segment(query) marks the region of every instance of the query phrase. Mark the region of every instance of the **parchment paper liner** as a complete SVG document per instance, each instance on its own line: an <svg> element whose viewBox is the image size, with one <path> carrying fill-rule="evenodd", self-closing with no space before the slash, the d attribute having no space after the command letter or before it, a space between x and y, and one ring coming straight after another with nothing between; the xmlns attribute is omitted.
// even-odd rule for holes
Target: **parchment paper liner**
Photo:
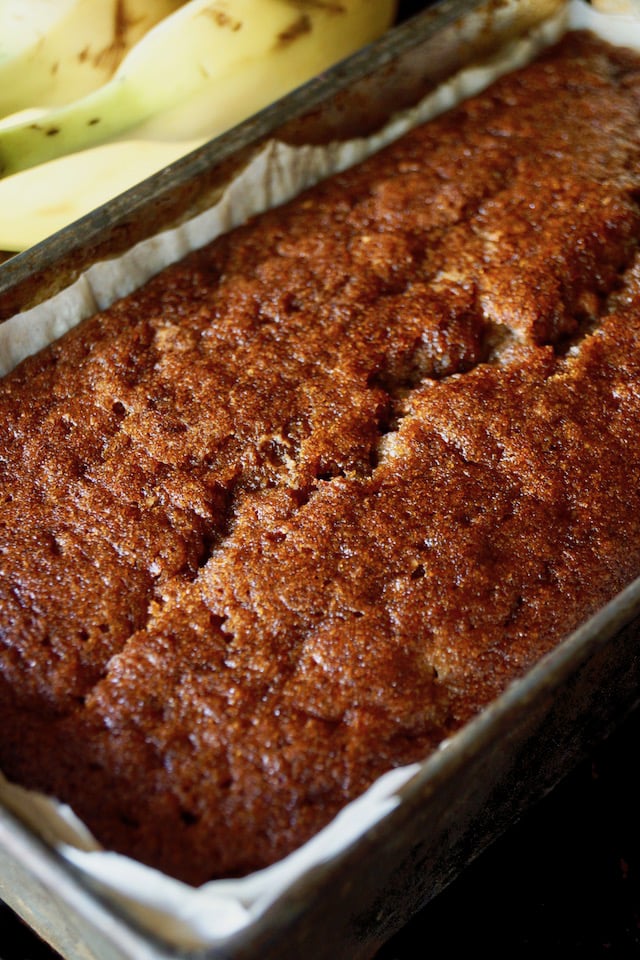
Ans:
<svg viewBox="0 0 640 960"><path fill-rule="evenodd" d="M83 319L134 289L165 266L263 210L287 200L324 177L352 165L393 140L418 123L431 118L482 89L500 75L530 61L540 49L558 39L566 29L589 28L611 42L640 49L640 14L633 0L601 0L600 6L617 12L613 16L597 12L579 0L571 0L564 11L509 48L490 64L466 69L424 99L417 107L395 118L376 136L323 147L294 148L271 141L227 190L217 205L182 226L137 245L123 257L94 265L71 286L47 302L0 324L0 377L26 356L46 345ZM155 936L178 948L193 949L223 943L224 939L254 921L281 892L315 864L326 861L355 840L399 803L397 792L420 768L416 765L389 772L307 844L274 866L241 879L217 880L195 889L120 855L102 851L70 809L8 783L0 773L0 800L82 872L88 881Z"/></svg>

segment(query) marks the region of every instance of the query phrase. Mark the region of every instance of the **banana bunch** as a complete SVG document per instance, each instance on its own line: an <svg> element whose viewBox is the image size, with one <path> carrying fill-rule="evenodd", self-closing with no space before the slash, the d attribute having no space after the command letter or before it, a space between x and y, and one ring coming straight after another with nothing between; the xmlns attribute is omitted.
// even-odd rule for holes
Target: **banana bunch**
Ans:
<svg viewBox="0 0 640 960"><path fill-rule="evenodd" d="M151 27L181 6L184 0L124 0L0 0L0 117L35 105L42 107L67 103L97 88L110 79L125 55Z"/></svg>
<svg viewBox="0 0 640 960"><path fill-rule="evenodd" d="M0 0L0 249L19 250L29 246L240 121L381 34L393 21L397 0L174 0Z"/></svg>

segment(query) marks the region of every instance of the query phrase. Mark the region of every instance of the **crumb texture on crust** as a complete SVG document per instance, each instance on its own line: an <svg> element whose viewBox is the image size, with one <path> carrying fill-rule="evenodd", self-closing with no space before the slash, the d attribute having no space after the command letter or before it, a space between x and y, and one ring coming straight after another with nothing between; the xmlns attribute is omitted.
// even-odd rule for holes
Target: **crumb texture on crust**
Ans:
<svg viewBox="0 0 640 960"><path fill-rule="evenodd" d="M640 58L576 33L526 67L372 158L212 243L27 361L0 383L0 765L9 777L69 801L104 843L193 883L266 865L301 844L386 769L422 758L640 571L640 139Z"/></svg>

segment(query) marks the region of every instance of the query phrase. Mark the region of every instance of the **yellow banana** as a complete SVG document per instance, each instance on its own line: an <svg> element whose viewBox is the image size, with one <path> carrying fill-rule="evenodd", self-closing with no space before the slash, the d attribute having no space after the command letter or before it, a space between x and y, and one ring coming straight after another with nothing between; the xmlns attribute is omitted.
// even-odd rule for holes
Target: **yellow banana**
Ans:
<svg viewBox="0 0 640 960"><path fill-rule="evenodd" d="M0 179L0 249L14 251L26 249L264 106L382 33L394 19L396 0L225 0L192 0L148 34L138 47L151 42L152 34L166 33L154 48L159 59L152 63L137 52L137 64L147 63L145 83L170 72L167 65L171 49L178 49L188 62L186 40L191 37L191 62L185 65L188 91L178 100L149 111L146 119L108 143L63 156ZM8 131L23 130L34 122L44 128L51 119L50 112L23 114L12 127L11 117L0 123L0 157L3 149L3 136ZM187 28L182 20L188 15L197 17ZM209 69L206 78L200 68L205 59ZM178 33L169 31L170 22L181 27ZM140 112L140 100L131 108ZM123 61L121 72L129 69Z"/></svg>
<svg viewBox="0 0 640 960"><path fill-rule="evenodd" d="M190 96L175 104L169 104L136 127L136 135L156 138L213 137L246 118L382 34L393 22L397 5L396 0L225 0L202 5L232 11L244 25L225 39L224 30L215 31L216 47L225 44L225 56L215 55L209 79L195 87Z"/></svg>
<svg viewBox="0 0 640 960"><path fill-rule="evenodd" d="M388 0L191 0L155 26L128 52L112 79L92 93L68 105L48 112L40 121L4 125L0 132L0 175L5 176L64 154L101 143L152 121L159 113L180 117L185 111L201 123L203 114L211 120L214 133L254 111L376 36L389 24L394 4Z"/></svg>
<svg viewBox="0 0 640 960"><path fill-rule="evenodd" d="M104 202L177 159L188 150L197 146L199 142L156 142L148 140L134 140L125 142L116 142L67 156L19 173L0 182L0 250L17 251L26 249L99 206Z"/></svg>
<svg viewBox="0 0 640 960"><path fill-rule="evenodd" d="M185 0L0 0L0 117L34 105L42 107L68 103L94 90L109 80L125 55L151 27L181 6Z"/></svg>

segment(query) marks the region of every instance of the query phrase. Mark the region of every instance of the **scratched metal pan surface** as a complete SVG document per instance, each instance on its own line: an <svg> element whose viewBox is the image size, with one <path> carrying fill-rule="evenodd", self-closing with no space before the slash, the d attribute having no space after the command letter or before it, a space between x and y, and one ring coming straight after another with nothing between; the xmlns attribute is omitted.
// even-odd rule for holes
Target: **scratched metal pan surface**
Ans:
<svg viewBox="0 0 640 960"><path fill-rule="evenodd" d="M403 790L400 805L340 856L308 873L295 889L280 897L264 915L223 946L196 954L207 960L355 960L372 957L381 944L455 877L532 803L549 789L638 703L640 660L636 652L640 626L640 584L630 586L519 681L423 765L416 777ZM508 9L495 0L444 0L393 29L384 38L243 124L36 247L0 265L0 321L42 300L69 283L84 268L204 209L265 140L274 135L291 143L321 142L375 130L393 111L416 102L424 93L466 63L481 58L536 22L541 6L532 0L513 3ZM164 960L197 956L154 940L87 887L73 869L7 811L0 809L0 896L68 960ZM461 22L476 24L461 43ZM542 11L548 16L555 0L548 0Z"/></svg>

